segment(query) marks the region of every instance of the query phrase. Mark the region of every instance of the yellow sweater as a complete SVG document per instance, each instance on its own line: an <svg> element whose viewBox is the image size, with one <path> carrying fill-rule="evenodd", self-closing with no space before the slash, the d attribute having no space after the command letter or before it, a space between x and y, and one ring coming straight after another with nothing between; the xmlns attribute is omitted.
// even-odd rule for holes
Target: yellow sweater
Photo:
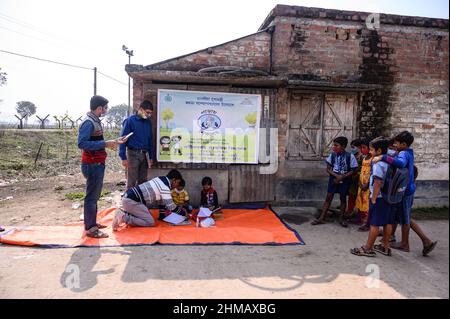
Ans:
<svg viewBox="0 0 450 319"><path fill-rule="evenodd" d="M179 192L178 193L176 189L173 189L171 192L172 198L175 204L179 206L182 206L186 204L189 200L189 195L187 191L183 189L183 190Z"/></svg>

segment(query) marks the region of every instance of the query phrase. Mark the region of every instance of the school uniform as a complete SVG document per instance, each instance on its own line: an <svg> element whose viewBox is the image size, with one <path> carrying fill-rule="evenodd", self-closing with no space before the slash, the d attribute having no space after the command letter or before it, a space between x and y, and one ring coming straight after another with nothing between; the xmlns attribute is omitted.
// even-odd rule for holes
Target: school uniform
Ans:
<svg viewBox="0 0 450 319"><path fill-rule="evenodd" d="M356 170L358 168L358 164L356 159L354 155L350 153L344 152L339 154L335 153L331 153L326 160L326 164L332 168L333 172L339 175L343 175L346 174L352 170ZM333 194L338 193L342 196L347 196L353 180L351 176L343 180L341 183L337 184L334 183L335 178L330 175L328 182L327 192Z"/></svg>
<svg viewBox="0 0 450 319"><path fill-rule="evenodd" d="M389 224L393 224L393 218L391 205L384 199L380 191L375 203L374 205L370 199L369 206L369 222L370 226L385 226ZM381 190L383 187L385 182L389 164L380 161L372 165L371 175L369 183L370 197L371 200L374 188L374 183L376 179L381 180Z"/></svg>

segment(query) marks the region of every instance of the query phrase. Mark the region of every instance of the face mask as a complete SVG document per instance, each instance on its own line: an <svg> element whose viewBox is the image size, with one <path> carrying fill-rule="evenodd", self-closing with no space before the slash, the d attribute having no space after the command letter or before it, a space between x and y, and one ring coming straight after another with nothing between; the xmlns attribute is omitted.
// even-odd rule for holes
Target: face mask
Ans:
<svg viewBox="0 0 450 319"><path fill-rule="evenodd" d="M369 149L362 149L361 152L363 155L368 155L369 153Z"/></svg>
<svg viewBox="0 0 450 319"><path fill-rule="evenodd" d="M358 149L352 149L351 152L354 156L355 155L359 152Z"/></svg>
<svg viewBox="0 0 450 319"><path fill-rule="evenodd" d="M332 152L337 153L337 148L333 146L332 148Z"/></svg>
<svg viewBox="0 0 450 319"><path fill-rule="evenodd" d="M143 120L147 119L147 117L145 113L143 113L139 112L138 114L140 118L145 119Z"/></svg>
<svg viewBox="0 0 450 319"><path fill-rule="evenodd" d="M389 149L388 148L387 155L391 157L397 156L396 155L397 152L395 150Z"/></svg>

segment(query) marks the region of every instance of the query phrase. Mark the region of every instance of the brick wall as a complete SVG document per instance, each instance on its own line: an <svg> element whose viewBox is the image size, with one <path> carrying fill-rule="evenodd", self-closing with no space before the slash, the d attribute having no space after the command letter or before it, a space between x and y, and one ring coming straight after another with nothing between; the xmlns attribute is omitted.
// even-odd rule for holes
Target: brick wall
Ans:
<svg viewBox="0 0 450 319"><path fill-rule="evenodd" d="M325 22L306 19L277 17L275 20L276 27L274 37L273 62L273 70L275 74L295 74L306 80L329 80L337 82L348 81L354 81L358 76L358 68L361 62L360 45L360 36L357 32L359 26L355 24L341 25L335 25Z"/></svg>
<svg viewBox="0 0 450 319"><path fill-rule="evenodd" d="M270 34L266 32L262 32L220 45L192 54L180 58L176 58L150 67L155 70L197 71L202 68L220 66L232 66L255 69L263 71L269 71Z"/></svg>
<svg viewBox="0 0 450 319"><path fill-rule="evenodd" d="M449 155L448 129L449 125L448 104L448 30L411 26L383 25L377 30L368 30L362 22L331 20L287 17L277 17L273 20L276 26L274 35L273 68L275 74L284 75L306 80L318 80L338 83L353 82L379 84L383 85L383 90L364 93L358 115L359 136L372 137L381 135L390 136L404 129L411 130L416 139L414 145L419 166L428 173L420 178L432 177L439 179L448 179L448 172L447 168ZM283 106L285 94L278 98L279 104L278 119L281 124L280 134L284 134L285 130L283 124L289 110ZM281 139L279 149L280 157L284 158L284 145Z"/></svg>

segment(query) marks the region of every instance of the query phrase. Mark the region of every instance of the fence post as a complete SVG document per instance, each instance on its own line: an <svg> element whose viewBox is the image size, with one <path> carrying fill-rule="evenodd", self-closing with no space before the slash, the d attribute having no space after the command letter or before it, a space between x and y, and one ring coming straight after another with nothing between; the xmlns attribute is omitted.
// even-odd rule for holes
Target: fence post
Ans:
<svg viewBox="0 0 450 319"><path fill-rule="evenodd" d="M23 116L22 118L19 118L17 115L13 115L20 121L19 128L19 129L23 129L23 119L27 116Z"/></svg>
<svg viewBox="0 0 450 319"><path fill-rule="evenodd" d="M39 149L36 156L34 163L34 167L36 167L37 161L41 151L41 149L44 143L42 142L41 141Z"/></svg>

